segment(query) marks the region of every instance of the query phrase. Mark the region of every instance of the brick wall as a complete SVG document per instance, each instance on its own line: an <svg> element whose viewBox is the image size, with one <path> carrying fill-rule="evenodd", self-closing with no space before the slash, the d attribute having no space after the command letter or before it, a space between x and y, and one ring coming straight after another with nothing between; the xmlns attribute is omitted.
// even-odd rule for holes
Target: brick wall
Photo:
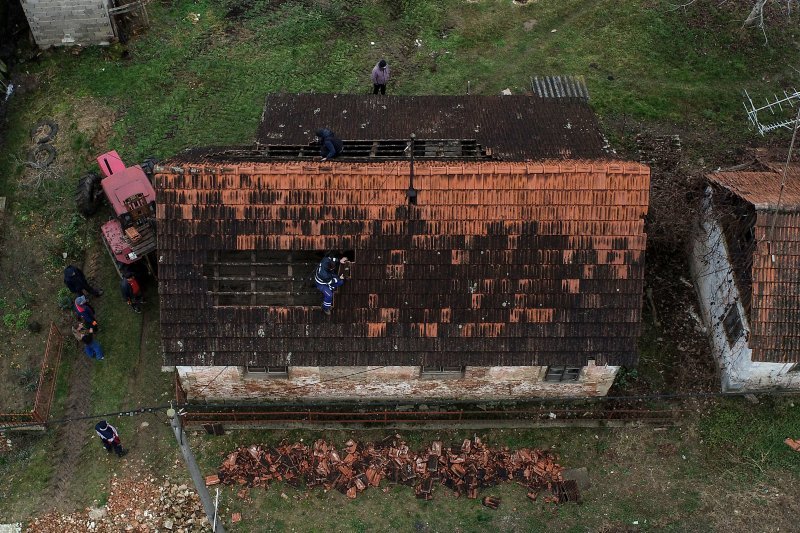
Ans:
<svg viewBox="0 0 800 533"><path fill-rule="evenodd" d="M88 45L107 45L113 37L113 31L105 0L20 0L37 45L41 48L47 48L51 46Z"/></svg>
<svg viewBox="0 0 800 533"><path fill-rule="evenodd" d="M420 377L420 368L416 366L392 366L358 374L371 367L289 367L289 378L248 377L243 367L202 367L178 366L177 370L188 399L223 400L238 400L313 401L337 399L342 400L392 400L417 401L435 399L483 400L488 399L516 399L536 397L563 397L602 396L608 393L619 366L595 366L591 364L583 368L578 382L553 383L544 381L546 367L515 366L495 367L468 367L461 379L432 379Z"/></svg>

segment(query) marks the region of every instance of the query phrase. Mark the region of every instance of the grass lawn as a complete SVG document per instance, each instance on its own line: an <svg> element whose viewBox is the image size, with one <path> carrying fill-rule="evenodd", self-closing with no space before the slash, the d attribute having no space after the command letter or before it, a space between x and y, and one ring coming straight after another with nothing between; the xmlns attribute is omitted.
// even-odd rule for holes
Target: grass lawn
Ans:
<svg viewBox="0 0 800 533"><path fill-rule="evenodd" d="M151 156L166 158L187 147L248 142L254 138L265 95L276 92L370 92L369 71L379 58L387 58L394 74L388 90L394 94L465 94L495 94L508 87L516 94L529 91L531 76L583 75L608 136L621 149L632 148L631 137L640 130L681 134L692 165L708 168L734 159L743 145L754 143L741 104L741 89L761 97L793 84L800 52L795 34L781 17L770 18L768 47L759 31L741 28L747 3L701 0L677 11L670 1L594 0L539 0L520 5L500 0L328 0L322 1L176 0L148 3L151 27L124 46L46 51L16 67L20 88L10 103L5 144L0 151L0 196L9 197L0 256L0 283L5 293L4 314L30 312L30 319L69 326L58 306L62 267L98 248L99 218L87 222L74 211L73 190L80 175L93 168L96 155L115 148L129 164ZM800 460L781 444L786 435L800 436L797 409L788 402L755 406L738 402L718 404L679 430L487 432L486 442L516 446L556 446L567 466L589 466L595 485L582 506L553 507L527 502L521 489L511 485L496 489L504 503L497 513L439 490L432 502L415 501L410 488L394 488L387 494L372 490L354 502L337 495L276 488L254 497L258 505L237 501L226 488L224 504L246 517L237 530L427 531L478 530L527 531L640 527L684 531L796 528ZM116 276L104 255L97 281L108 291L100 301L101 335L109 359L90 371L91 414L162 404L171 394L169 376L161 373L156 298L152 288L146 316L133 315L118 297ZM163 414L113 420L133 450L126 464L98 458L99 444L91 438L81 451L67 501L80 508L104 499L110 476L135 468L185 479ZM58 466L56 430L44 434L13 438L15 450L0 457L0 521L21 520L52 503L44 500ZM30 127L41 117L53 117L60 125L54 171L44 176L25 167ZM236 433L222 438L194 436L204 468L210 472L236 443L275 442L284 437L314 439L314 434ZM3 321L0 331L13 340L0 359L0 376L5 384L19 364L36 366L30 355L42 352L43 340ZM69 379L82 355L68 342L61 367L54 417L65 413ZM649 365L660 370L678 359L670 342L645 354ZM417 445L437 437L431 432L406 435ZM348 437L340 432L331 436L339 444ZM653 383L661 377L643 373Z"/></svg>
<svg viewBox="0 0 800 533"><path fill-rule="evenodd" d="M226 526L232 531L596 531L657 530L662 531L791 530L800 507L797 481L800 477L800 458L782 443L782 435L800 433L800 407L787 400L753 406L741 400L725 400L711 406L704 415L677 428L634 428L610 430L565 429L557 430L498 430L477 432L484 442L495 446L553 448L566 468L587 466L593 486L583 494L584 503L558 506L527 500L525 488L511 483L484 490L480 495L497 495L504 501L496 512L482 506L478 500L457 499L445 486L437 488L431 501L416 500L412 488L382 482L387 492L370 488L353 501L335 491L311 490L279 483L242 492L242 486L224 487L221 492ZM310 444L320 437L341 445L350 438L365 441L383 439L391 430L366 431L233 431L219 438L197 431L190 439L204 474L214 473L226 455L241 445L260 444L275 445L285 440ZM437 438L449 443L474 436L474 432L440 431L402 433L412 448L421 449ZM241 512L242 522L232 525L228 519L233 512Z"/></svg>

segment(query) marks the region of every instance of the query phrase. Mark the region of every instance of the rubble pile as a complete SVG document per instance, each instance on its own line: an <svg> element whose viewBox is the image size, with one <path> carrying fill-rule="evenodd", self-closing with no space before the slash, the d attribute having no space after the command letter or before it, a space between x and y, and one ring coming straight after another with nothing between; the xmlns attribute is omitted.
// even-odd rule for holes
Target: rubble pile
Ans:
<svg viewBox="0 0 800 533"><path fill-rule="evenodd" d="M326 490L336 489L350 498L354 498L369 487L378 487L382 480L413 486L418 499L432 499L435 486L442 485L468 498L477 498L479 489L496 485L501 482L513 481L528 487L528 498L535 500L544 489L553 493L544 500L555 503L568 499L557 456L549 451L527 448L511 451L506 448L493 449L485 445L477 437L447 446L440 441L435 441L421 453L413 453L398 434L376 443L360 443L349 439L341 453L329 442L318 440L311 446L300 443L282 443L274 448L255 445L238 448L223 461L216 476L209 476L212 482L253 487L267 487L271 482L282 481L297 486L302 483L309 487L322 487Z"/></svg>
<svg viewBox="0 0 800 533"><path fill-rule="evenodd" d="M159 485L153 477L139 480L115 478L111 482L110 492L107 505L103 507L87 509L82 512L72 513L68 515L52 512L34 519L29 525L26 531L40 533L55 533L92 532L107 533L125 531L136 532L169 531L176 533L194 533L208 530L209 523L197 494L186 485L178 485L167 482Z"/></svg>

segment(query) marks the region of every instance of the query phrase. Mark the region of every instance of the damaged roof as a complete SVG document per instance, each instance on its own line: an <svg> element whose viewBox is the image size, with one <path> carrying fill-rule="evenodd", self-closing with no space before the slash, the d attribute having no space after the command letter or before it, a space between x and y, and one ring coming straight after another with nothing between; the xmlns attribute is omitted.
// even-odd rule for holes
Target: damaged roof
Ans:
<svg viewBox="0 0 800 533"><path fill-rule="evenodd" d="M373 163L213 161L191 152L165 163L157 173L159 265L162 333L167 365L285 365L308 366L414 365L436 366L585 365L591 358L598 364L635 365L644 274L645 237L643 219L648 207L649 169L641 164L613 161L548 160L534 163L461 161L414 163L413 185L418 190L416 206L407 200L412 165L407 161ZM320 313L321 294L315 293L312 305L264 304L259 291L270 291L271 268L283 252L305 257L328 250L353 251L352 277L337 293L332 316ZM229 276L222 270L230 267L220 257L249 256L244 277ZM214 287L221 283L241 283L241 300L223 300ZM311 272L304 264L288 283L299 290Z"/></svg>
<svg viewBox="0 0 800 533"><path fill-rule="evenodd" d="M753 259L751 276L752 280L750 318L750 336L748 342L754 361L787 363L800 361L800 261L800 165L791 164L787 170L783 193L781 187L784 164L765 164L768 170L757 172L719 172L708 175L708 180L754 206L755 210Z"/></svg>
<svg viewBox="0 0 800 533"><path fill-rule="evenodd" d="M793 212L800 211L800 165L792 164L788 166L783 192L780 191L784 165L775 163L766 163L767 170L756 171L717 172L708 175L709 181L727 190L751 204L757 209L764 210L773 210L779 207L780 212Z"/></svg>
<svg viewBox="0 0 800 533"><path fill-rule="evenodd" d="M419 139L474 139L485 148L491 149L496 158L509 161L542 160L586 160L610 159L615 157L601 134L595 114L583 98L546 98L522 95L496 96L463 95L453 96L397 96L309 94L277 94L267 96L256 140L260 144L300 145L315 141L315 131L321 127L330 127L341 138L347 140L406 139L413 133Z"/></svg>

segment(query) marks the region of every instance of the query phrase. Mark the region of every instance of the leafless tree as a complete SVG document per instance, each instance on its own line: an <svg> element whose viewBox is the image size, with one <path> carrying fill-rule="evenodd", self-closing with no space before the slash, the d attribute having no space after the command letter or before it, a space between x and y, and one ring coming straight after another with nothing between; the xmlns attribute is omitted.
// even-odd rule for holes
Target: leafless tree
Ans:
<svg viewBox="0 0 800 533"><path fill-rule="evenodd" d="M800 8L800 0L785 0L785 8L784 5L784 0L748 0L753 3L748 15L744 21L743 27L756 27L762 30L765 40L766 45L768 42L765 20L765 11L773 5L776 9L785 11L785 15L787 18L791 17L793 8ZM690 0L684 3L673 5L673 10L686 9L698 0ZM719 0L718 5L727 4L729 0Z"/></svg>

